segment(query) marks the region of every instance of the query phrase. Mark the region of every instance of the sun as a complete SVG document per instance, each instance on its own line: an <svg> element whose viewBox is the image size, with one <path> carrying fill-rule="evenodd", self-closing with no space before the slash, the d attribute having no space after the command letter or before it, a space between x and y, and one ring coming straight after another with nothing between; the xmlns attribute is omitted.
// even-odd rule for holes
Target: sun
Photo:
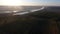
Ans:
<svg viewBox="0 0 60 34"><path fill-rule="evenodd" d="M2 0L1 4L4 5L13 6L17 6L22 5L22 1L20 0Z"/></svg>

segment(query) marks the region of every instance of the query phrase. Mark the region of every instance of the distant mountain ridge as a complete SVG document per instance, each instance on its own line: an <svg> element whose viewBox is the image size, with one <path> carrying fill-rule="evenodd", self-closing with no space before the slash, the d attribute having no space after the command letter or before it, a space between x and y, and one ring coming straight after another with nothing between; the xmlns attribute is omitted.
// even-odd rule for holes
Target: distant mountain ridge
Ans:
<svg viewBox="0 0 60 34"><path fill-rule="evenodd" d="M36 9L42 7L40 6L0 6L0 11L8 10L6 11L11 10L27 10L28 8L28 10L32 9Z"/></svg>

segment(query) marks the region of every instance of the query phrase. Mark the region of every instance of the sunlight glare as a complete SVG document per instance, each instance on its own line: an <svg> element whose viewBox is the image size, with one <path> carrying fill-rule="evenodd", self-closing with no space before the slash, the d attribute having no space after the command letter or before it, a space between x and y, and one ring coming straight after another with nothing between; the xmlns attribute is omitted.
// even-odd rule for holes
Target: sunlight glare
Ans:
<svg viewBox="0 0 60 34"><path fill-rule="evenodd" d="M2 5L14 6L17 6L22 5L22 0L2 0L1 4L2 2Z"/></svg>

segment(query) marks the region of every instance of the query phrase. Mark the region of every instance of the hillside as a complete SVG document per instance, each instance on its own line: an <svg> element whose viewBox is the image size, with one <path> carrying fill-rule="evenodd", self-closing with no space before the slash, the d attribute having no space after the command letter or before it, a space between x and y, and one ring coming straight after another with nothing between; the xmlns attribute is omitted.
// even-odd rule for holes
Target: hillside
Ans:
<svg viewBox="0 0 60 34"><path fill-rule="evenodd" d="M58 30L59 26L58 28L59 23L58 22L60 18L59 14L60 16L60 13L58 12L53 12L55 11L51 12L50 10L44 9L45 10L38 11L31 13L30 13L23 15L18 15L14 16L12 15L8 15L4 17L1 17L5 15L5 14L0 17L0 33L3 32L2 34L50 34L53 33L51 34L57 33L58 33L59 28ZM58 25L57 26L57 24L58 24Z"/></svg>

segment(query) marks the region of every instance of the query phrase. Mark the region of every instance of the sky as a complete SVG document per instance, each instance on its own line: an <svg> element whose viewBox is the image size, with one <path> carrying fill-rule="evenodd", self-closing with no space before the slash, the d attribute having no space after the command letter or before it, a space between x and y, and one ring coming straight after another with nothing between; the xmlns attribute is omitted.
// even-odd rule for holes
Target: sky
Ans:
<svg viewBox="0 0 60 34"><path fill-rule="evenodd" d="M0 5L39 5L50 6L60 6L60 0L0 0Z"/></svg>

